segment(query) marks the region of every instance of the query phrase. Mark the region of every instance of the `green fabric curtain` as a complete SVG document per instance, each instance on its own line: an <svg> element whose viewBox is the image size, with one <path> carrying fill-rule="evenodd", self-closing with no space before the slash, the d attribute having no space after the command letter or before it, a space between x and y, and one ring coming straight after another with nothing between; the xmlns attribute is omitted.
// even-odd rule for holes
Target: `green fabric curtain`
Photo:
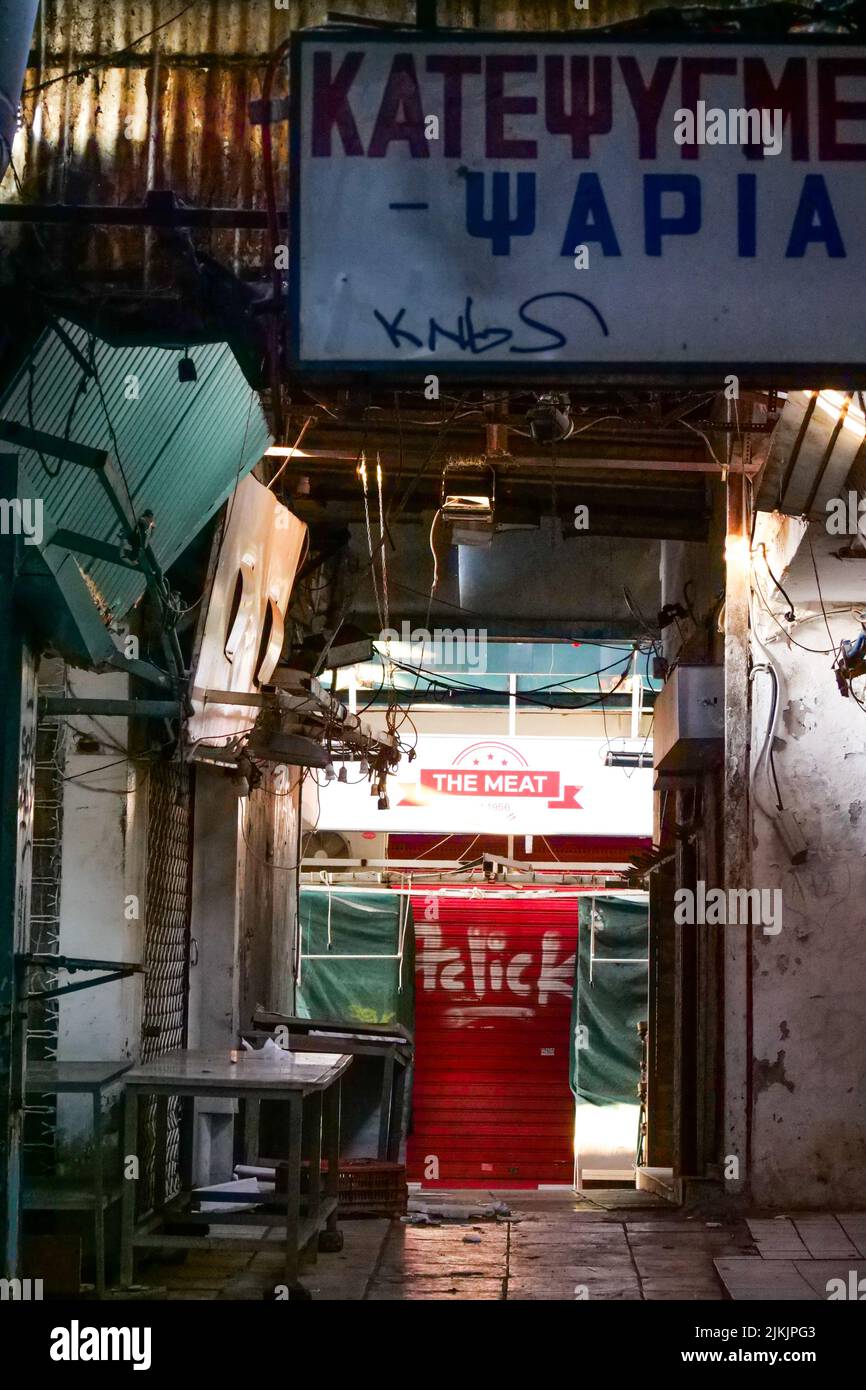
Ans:
<svg viewBox="0 0 866 1390"><path fill-rule="evenodd" d="M321 891L302 889L300 897L301 976L296 999L296 1013L302 1017L383 1025L401 1023L412 1032L414 1022L415 940L411 900L406 895L384 891L343 890ZM398 958L402 931L402 967Z"/></svg>
<svg viewBox="0 0 866 1390"><path fill-rule="evenodd" d="M626 1102L637 1104L641 1051L637 1022L647 1019L648 987L648 905L605 895L580 899L578 944L572 1014L570 1082L577 1099L599 1105ZM640 961L635 964L610 961Z"/></svg>

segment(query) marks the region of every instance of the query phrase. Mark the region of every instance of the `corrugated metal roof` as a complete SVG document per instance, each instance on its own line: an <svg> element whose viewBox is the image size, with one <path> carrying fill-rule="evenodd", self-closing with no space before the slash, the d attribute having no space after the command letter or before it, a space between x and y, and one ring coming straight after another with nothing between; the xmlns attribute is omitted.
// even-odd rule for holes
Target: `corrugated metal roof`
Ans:
<svg viewBox="0 0 866 1390"><path fill-rule="evenodd" d="M22 123L12 154L28 201L140 204L147 188L171 188L189 205L264 208L261 132L249 123L248 102L261 95L261 81L269 54L294 30L324 24L329 10L413 24L416 0L292 0L288 9L277 9L272 0L200 0L184 11L183 0L150 0L118 4L113 0L43 0L34 36L22 104ZM439 22L442 27L520 30L575 31L641 15L672 0L594 0L588 9L576 9L572 0L439 0ZM80 231L73 243L68 230L43 229L42 238L59 260L74 243L77 271L98 272L101 278L138 279L150 255L143 230ZM196 232L194 242L240 273L259 273L269 266L266 233L257 231ZM274 160L283 194L288 157L287 126L273 126ZM19 195L11 172L3 182L0 198L17 202ZM0 229L4 243L14 246L25 233L17 226ZM276 93L286 91L281 78Z"/></svg>
<svg viewBox="0 0 866 1390"><path fill-rule="evenodd" d="M99 382L91 378L82 394L77 395L85 373L55 329L47 330L35 348L31 361L13 381L0 405L3 418L108 452L122 470L136 517L149 509L156 519L151 541L155 556L164 570L174 561L231 492L237 481L257 463L270 440L260 401L246 381L230 348L224 342L192 348L198 379L194 383L178 381L178 351L149 347L114 347L70 322L59 325L84 358L90 359L91 346ZM48 518L55 524L110 543L120 539L117 517L91 469L46 457L45 464L58 476L50 478L36 453L22 451L22 466L34 497L42 497ZM79 564L93 582L104 608L114 617L121 617L145 590L142 576L104 561L79 556Z"/></svg>

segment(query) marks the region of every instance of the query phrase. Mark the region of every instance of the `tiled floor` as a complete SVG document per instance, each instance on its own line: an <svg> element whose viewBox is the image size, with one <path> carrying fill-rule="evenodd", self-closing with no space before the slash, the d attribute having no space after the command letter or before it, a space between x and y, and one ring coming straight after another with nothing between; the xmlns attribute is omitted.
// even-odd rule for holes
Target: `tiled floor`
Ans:
<svg viewBox="0 0 866 1390"><path fill-rule="evenodd" d="M555 1300L717 1300L726 1297L714 1261L755 1259L753 1240L744 1222L718 1223L678 1213L653 1196L609 1189L594 1193L592 1203L564 1193L472 1193L471 1201L507 1201L514 1219L421 1226L378 1220L343 1221L344 1249L338 1254L321 1254L302 1276L305 1285L316 1299L388 1301ZM281 1278L279 1249L257 1254L191 1253L183 1264L148 1264L141 1269L139 1279L158 1297L173 1299L259 1299L269 1296ZM437 1192L431 1202L466 1204L467 1194Z"/></svg>
<svg viewBox="0 0 866 1390"><path fill-rule="evenodd" d="M816 1213L760 1219L748 1219L747 1224L757 1252L750 1257L721 1257L716 1260L716 1269L731 1299L756 1301L789 1300L806 1301L827 1300L832 1294L837 1299L859 1299L866 1294L866 1213Z"/></svg>

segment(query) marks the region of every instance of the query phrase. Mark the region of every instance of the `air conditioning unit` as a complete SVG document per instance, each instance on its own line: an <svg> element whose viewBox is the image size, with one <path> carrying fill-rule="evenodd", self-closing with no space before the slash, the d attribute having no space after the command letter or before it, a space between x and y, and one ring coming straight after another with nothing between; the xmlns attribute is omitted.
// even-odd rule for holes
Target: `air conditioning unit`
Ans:
<svg viewBox="0 0 866 1390"><path fill-rule="evenodd" d="M681 665L674 669L655 703L653 729L654 771L662 776L694 775L722 764L724 749L724 668L720 665Z"/></svg>

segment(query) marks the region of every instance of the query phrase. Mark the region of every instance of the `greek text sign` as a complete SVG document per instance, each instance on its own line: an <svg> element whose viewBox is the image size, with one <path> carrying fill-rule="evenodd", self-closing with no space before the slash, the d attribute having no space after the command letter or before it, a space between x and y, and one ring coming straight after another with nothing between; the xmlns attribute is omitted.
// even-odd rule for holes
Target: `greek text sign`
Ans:
<svg viewBox="0 0 866 1390"><path fill-rule="evenodd" d="M596 368L693 370L864 364L862 312L866 242L866 48L835 42L733 43L593 41L510 34L424 37L341 32L300 35L293 59L292 329L295 362L314 371L361 368L420 373L477 367L508 374Z"/></svg>

